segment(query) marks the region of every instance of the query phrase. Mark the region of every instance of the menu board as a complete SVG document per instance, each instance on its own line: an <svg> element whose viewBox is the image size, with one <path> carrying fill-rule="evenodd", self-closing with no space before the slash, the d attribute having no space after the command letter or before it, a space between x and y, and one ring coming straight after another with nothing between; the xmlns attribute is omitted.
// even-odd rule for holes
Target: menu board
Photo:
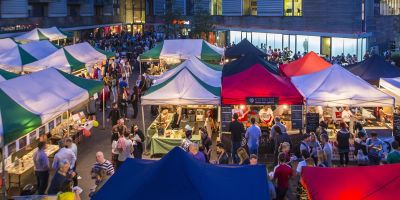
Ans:
<svg viewBox="0 0 400 200"><path fill-rule="evenodd" d="M51 120L48 124L48 127L50 129L48 129L50 133L53 128L54 130L55 123L53 119L52 122Z"/></svg>
<svg viewBox="0 0 400 200"><path fill-rule="evenodd" d="M32 144L36 141L37 135L36 130L32 132L29 134L29 137L30 139L29 138L30 144Z"/></svg>
<svg viewBox="0 0 400 200"><path fill-rule="evenodd" d="M394 136L399 135L400 135L400 115L397 113L393 113L393 134Z"/></svg>
<svg viewBox="0 0 400 200"><path fill-rule="evenodd" d="M246 100L246 104L249 105L277 105L278 103L278 98L276 97L247 97Z"/></svg>
<svg viewBox="0 0 400 200"><path fill-rule="evenodd" d="M319 114L317 113L307 113L306 116L306 131L307 133L314 132L316 131L319 126Z"/></svg>
<svg viewBox="0 0 400 200"><path fill-rule="evenodd" d="M18 140L19 145L19 149L17 150L23 149L27 144L27 137L24 137Z"/></svg>
<svg viewBox="0 0 400 200"><path fill-rule="evenodd" d="M232 107L230 106L222 106L221 109L221 127L223 132L228 132L229 130L229 125L232 120Z"/></svg>
<svg viewBox="0 0 400 200"><path fill-rule="evenodd" d="M303 106L301 105L292 105L291 108L291 113L292 129L302 129L303 127Z"/></svg>

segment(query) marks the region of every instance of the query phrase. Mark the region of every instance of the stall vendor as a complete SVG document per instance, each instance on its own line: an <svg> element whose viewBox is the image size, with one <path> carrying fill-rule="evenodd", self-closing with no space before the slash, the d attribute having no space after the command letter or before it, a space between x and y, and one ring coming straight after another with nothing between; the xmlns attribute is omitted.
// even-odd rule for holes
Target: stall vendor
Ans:
<svg viewBox="0 0 400 200"><path fill-rule="evenodd" d="M353 116L352 112L349 109L349 107L345 107L341 114L341 117L344 123L345 122L349 127L350 125L351 118L353 117Z"/></svg>
<svg viewBox="0 0 400 200"><path fill-rule="evenodd" d="M272 123L274 117L273 112L270 106L264 106L264 108L262 108L259 112L259 116L262 123L264 123L268 124L268 125Z"/></svg>

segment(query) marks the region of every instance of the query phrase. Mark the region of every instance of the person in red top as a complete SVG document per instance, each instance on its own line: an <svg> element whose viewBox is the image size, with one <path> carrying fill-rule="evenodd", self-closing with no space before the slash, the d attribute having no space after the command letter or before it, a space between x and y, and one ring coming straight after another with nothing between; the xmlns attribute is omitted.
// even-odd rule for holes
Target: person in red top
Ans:
<svg viewBox="0 0 400 200"><path fill-rule="evenodd" d="M289 184L289 180L292 176L293 175L292 168L288 165L286 163L286 157L284 153L280 153L278 156L279 164L275 167L274 172L274 180L277 180L276 195L277 193L277 200L281 200L285 199L286 194L288 190Z"/></svg>

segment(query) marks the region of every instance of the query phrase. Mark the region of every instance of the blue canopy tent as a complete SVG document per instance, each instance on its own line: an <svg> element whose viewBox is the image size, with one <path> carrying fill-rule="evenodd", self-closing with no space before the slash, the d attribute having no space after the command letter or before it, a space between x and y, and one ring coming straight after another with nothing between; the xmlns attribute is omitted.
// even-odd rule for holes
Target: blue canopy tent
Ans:
<svg viewBox="0 0 400 200"><path fill-rule="evenodd" d="M260 199L267 200L269 199L266 169L264 165L250 166L232 166L228 165L222 166L201 163L177 146L159 161L155 161L132 159L128 159L94 196L94 200L124 199L169 200L213 200L228 199L232 200L239 199Z"/></svg>
<svg viewBox="0 0 400 200"><path fill-rule="evenodd" d="M360 77L366 81L372 84L377 85L379 84L379 79L382 78L391 78L400 77L400 68L397 67L385 61L386 60L382 57L377 55L372 55L372 56L365 60L361 62L351 65L345 66L345 68L354 74Z"/></svg>

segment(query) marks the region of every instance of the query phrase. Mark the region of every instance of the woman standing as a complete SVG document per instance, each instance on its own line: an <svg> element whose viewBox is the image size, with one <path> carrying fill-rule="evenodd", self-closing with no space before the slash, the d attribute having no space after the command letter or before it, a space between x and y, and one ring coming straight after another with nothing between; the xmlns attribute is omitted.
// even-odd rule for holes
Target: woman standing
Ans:
<svg viewBox="0 0 400 200"><path fill-rule="evenodd" d="M207 133L210 138L212 138L212 134L215 127L214 119L212 117L212 111L210 110L208 110L206 114L205 125L204 125L206 129Z"/></svg>
<svg viewBox="0 0 400 200"><path fill-rule="evenodd" d="M135 85L133 89L132 95L131 95L130 99L133 109L133 119L136 119L138 112L138 107L139 97L140 99L139 94L139 90L138 86Z"/></svg>
<svg viewBox="0 0 400 200"><path fill-rule="evenodd" d="M245 149L242 147L241 147L237 149L237 153L240 160L239 165L249 165L250 163L249 156Z"/></svg>
<svg viewBox="0 0 400 200"><path fill-rule="evenodd" d="M132 135L133 133L133 138L134 150L133 152L134 158L141 159L142 159L142 157L144 146L143 148L144 144L145 137L143 133L138 127L137 125L132 125L131 130Z"/></svg>
<svg viewBox="0 0 400 200"><path fill-rule="evenodd" d="M340 158L340 163L343 167L344 166L348 165L349 159L349 154L350 146L349 141L350 137L350 133L345 122L341 122L340 125L341 129L337 132L337 136L336 137L338 150Z"/></svg>
<svg viewBox="0 0 400 200"><path fill-rule="evenodd" d="M127 118L127 113L128 101L129 93L127 88L125 86L119 96L119 103L120 111L122 115L123 118L125 118L125 120L129 120Z"/></svg>

